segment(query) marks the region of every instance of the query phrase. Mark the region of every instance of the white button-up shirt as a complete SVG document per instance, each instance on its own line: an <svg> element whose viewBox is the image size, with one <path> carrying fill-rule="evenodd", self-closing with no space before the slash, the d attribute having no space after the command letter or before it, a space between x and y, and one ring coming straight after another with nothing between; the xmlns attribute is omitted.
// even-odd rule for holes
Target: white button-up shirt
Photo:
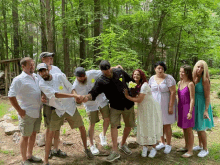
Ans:
<svg viewBox="0 0 220 165"><path fill-rule="evenodd" d="M42 79L40 81L39 85L41 90L49 99L49 105L54 107L56 108L55 112L56 110L57 115L61 117L65 112L72 116L74 115L76 108L75 98L57 98L55 97L55 93L64 93L71 94L72 90L73 90L72 85L66 78L63 74L52 74L52 80L50 81L46 81Z"/></svg>
<svg viewBox="0 0 220 165"><path fill-rule="evenodd" d="M94 85L96 80L102 75L102 71L100 70L88 70L90 71L86 71L87 80L85 84L80 83L77 79L75 80L73 84L73 88L77 93L78 94L83 95L87 95L89 91L93 88ZM108 101L104 93L99 94L95 100L96 101L89 101L85 103L83 103L85 107L87 112L92 111L97 111L99 108L100 107L102 108L108 104Z"/></svg>
<svg viewBox="0 0 220 165"><path fill-rule="evenodd" d="M41 101L41 91L39 87L39 82L37 76L36 78L36 74L31 75L33 76L27 74L23 71L20 75L14 78L11 85L9 90L8 97L16 97L16 98L21 109L25 110L27 115L33 118L38 118L40 117Z"/></svg>

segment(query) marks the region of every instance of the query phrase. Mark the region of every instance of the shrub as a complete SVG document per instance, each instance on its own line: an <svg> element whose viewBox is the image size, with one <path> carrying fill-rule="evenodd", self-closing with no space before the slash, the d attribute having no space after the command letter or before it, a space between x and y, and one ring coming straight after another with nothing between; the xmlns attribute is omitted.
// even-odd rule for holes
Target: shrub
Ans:
<svg viewBox="0 0 220 165"><path fill-rule="evenodd" d="M184 136L182 131L175 131L177 132L173 132L172 135L173 137L178 138L183 138L183 136Z"/></svg>
<svg viewBox="0 0 220 165"><path fill-rule="evenodd" d="M219 75L220 73L220 68L209 68L209 72L210 76L215 75Z"/></svg>
<svg viewBox="0 0 220 165"><path fill-rule="evenodd" d="M219 109L220 105L216 104L215 103L212 107L213 117L220 117L220 110Z"/></svg>

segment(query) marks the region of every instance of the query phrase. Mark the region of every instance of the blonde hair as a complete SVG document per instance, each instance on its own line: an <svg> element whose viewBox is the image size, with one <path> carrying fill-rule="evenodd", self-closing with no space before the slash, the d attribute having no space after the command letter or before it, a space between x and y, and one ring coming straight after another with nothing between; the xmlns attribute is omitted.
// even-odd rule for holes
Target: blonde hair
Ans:
<svg viewBox="0 0 220 165"><path fill-rule="evenodd" d="M202 64L204 69L202 75L203 82L205 80L206 80L207 77L209 81L210 79L208 70L208 66L207 63L203 60L199 60L195 65L193 69L193 79L194 81L197 76L196 72L197 68L198 65L201 64Z"/></svg>

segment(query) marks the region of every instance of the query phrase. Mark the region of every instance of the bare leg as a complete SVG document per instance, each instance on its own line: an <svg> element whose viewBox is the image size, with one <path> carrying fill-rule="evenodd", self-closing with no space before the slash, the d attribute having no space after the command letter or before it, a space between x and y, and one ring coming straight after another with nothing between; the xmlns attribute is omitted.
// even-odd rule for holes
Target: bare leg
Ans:
<svg viewBox="0 0 220 165"><path fill-rule="evenodd" d="M163 136L161 136L161 143L165 144L164 133L165 135L165 128L163 124Z"/></svg>
<svg viewBox="0 0 220 165"><path fill-rule="evenodd" d="M90 145L93 146L94 130L95 124L96 123L90 124L89 129L89 135Z"/></svg>
<svg viewBox="0 0 220 165"><path fill-rule="evenodd" d="M200 131L201 140L203 147L203 149L207 151L207 139L206 132L204 131Z"/></svg>
<svg viewBox="0 0 220 165"><path fill-rule="evenodd" d="M113 146L112 150L116 152L117 152L117 142L118 132L117 127L113 127L115 128L111 128L111 134Z"/></svg>
<svg viewBox="0 0 220 165"><path fill-rule="evenodd" d="M27 157L28 159L31 158L33 150L33 149L35 142L36 136L36 132L33 132L31 136L27 139L30 139L28 140L27 153Z"/></svg>
<svg viewBox="0 0 220 165"><path fill-rule="evenodd" d="M171 145L171 141L172 133L171 124L167 124L169 125L164 125L164 128L166 136L166 141L167 145Z"/></svg>
<svg viewBox="0 0 220 165"><path fill-rule="evenodd" d="M54 137L55 131L48 131L48 133L46 137L45 153L45 158L44 162L45 164L48 163L48 159L51 148L52 142L52 138Z"/></svg>
<svg viewBox="0 0 220 165"><path fill-rule="evenodd" d="M21 138L20 145L20 151L22 156L22 160L25 161L27 160L26 154L27 152L28 138L30 137L24 136Z"/></svg>
<svg viewBox="0 0 220 165"><path fill-rule="evenodd" d="M185 149L189 150L188 149L188 137L187 130L185 129L183 129L184 136L185 144Z"/></svg>
<svg viewBox="0 0 220 165"><path fill-rule="evenodd" d="M59 135L60 137L60 130L56 130L58 131L55 131L54 138L54 149L58 150L58 148L60 140Z"/></svg>
<svg viewBox="0 0 220 165"><path fill-rule="evenodd" d="M201 134L201 131L197 131L199 142L199 146L202 147L203 147Z"/></svg>
<svg viewBox="0 0 220 165"><path fill-rule="evenodd" d="M79 129L81 134L81 138L85 149L87 149L87 142L86 131L84 126L80 126Z"/></svg>
<svg viewBox="0 0 220 165"><path fill-rule="evenodd" d="M186 153L193 154L193 149L194 137L192 129L192 127L186 129L187 135L187 146L188 152Z"/></svg>
<svg viewBox="0 0 220 165"><path fill-rule="evenodd" d="M103 136L106 136L106 133L109 126L110 120L109 118L104 118L103 121L104 119L103 126Z"/></svg>
<svg viewBox="0 0 220 165"><path fill-rule="evenodd" d="M122 139L121 143L122 147L124 145L129 134L131 130L131 127L125 127L124 130Z"/></svg>

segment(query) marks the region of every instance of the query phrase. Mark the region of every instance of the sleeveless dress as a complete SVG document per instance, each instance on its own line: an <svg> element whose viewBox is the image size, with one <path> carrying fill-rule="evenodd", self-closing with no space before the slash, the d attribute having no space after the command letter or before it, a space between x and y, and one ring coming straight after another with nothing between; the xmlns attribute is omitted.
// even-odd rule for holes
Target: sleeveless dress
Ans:
<svg viewBox="0 0 220 165"><path fill-rule="evenodd" d="M168 112L170 99L170 94L169 87L177 85L175 80L171 75L167 75L163 81L159 84L158 85L156 81L155 80L153 75L149 80L149 85L151 88L152 95L153 97L161 106L162 115L163 125L172 124L176 121L176 112L177 106L176 99L173 107L173 114L169 114Z"/></svg>
<svg viewBox="0 0 220 165"><path fill-rule="evenodd" d="M155 101L153 97L152 96L151 90L148 84L148 83L145 82L141 87L140 93L146 94L145 95L143 101L140 103L138 103L137 116L137 143L139 143L141 145L151 145L156 144L159 139L160 141L160 139L163 134L163 130L162 115L159 103Z"/></svg>
<svg viewBox="0 0 220 165"><path fill-rule="evenodd" d="M209 117L211 120L210 122L209 119L204 119L203 115L205 110L205 98L203 86L202 81L202 77L199 82L199 83L196 84L195 89L195 125L193 129L197 131L205 131L208 127L209 129L213 127L214 127L213 116L213 115L210 103L209 106L208 111Z"/></svg>
<svg viewBox="0 0 220 165"><path fill-rule="evenodd" d="M192 117L189 121L187 118L187 114L189 113L190 107L190 92L188 86L187 86L181 90L180 91L180 86L178 89L178 101L179 99L178 104L178 124L177 122L178 127L185 129L187 128L194 127L195 125L195 116L194 107L192 113Z"/></svg>

